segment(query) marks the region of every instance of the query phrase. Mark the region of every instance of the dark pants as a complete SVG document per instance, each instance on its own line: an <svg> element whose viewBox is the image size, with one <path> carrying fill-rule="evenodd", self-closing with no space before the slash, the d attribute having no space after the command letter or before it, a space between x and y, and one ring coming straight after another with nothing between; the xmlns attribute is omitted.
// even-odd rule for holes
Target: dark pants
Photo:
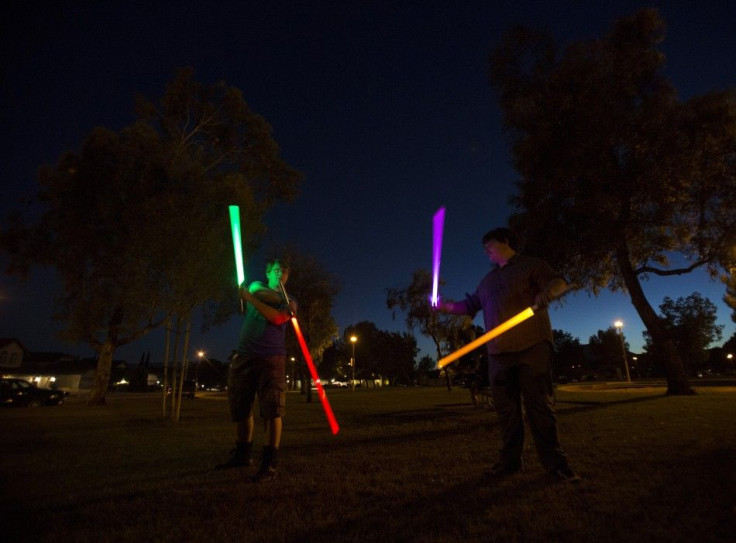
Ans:
<svg viewBox="0 0 736 543"><path fill-rule="evenodd" d="M553 406L554 396L551 372L552 346L544 341L524 351L489 355L489 378L495 408L499 416L502 435L501 462L510 466L520 466L522 457L524 438L524 422L521 402L524 402L530 428L542 466L549 472L567 465L567 458L558 441L557 422Z"/></svg>

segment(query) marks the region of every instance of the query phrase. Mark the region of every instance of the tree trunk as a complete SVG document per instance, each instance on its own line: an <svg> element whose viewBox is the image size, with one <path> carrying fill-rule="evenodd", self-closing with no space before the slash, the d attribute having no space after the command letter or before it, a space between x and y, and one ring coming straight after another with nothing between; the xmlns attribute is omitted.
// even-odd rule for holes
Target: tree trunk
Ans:
<svg viewBox="0 0 736 543"><path fill-rule="evenodd" d="M643 322L653 341L661 350L664 355L664 362L667 375L667 395L683 395L694 394L694 390L690 387L684 365L670 334L662 325L661 321L647 300L637 276L631 265L627 247L622 247L616 250L616 259L623 278L630 295L632 303Z"/></svg>
<svg viewBox="0 0 736 543"><path fill-rule="evenodd" d="M437 361L441 360L443 356L438 339L434 335L430 335L435 345L437 352ZM452 392L452 381L449 374L448 368L446 366L445 370L445 374L446 384L448 392Z"/></svg>
<svg viewBox="0 0 736 543"><path fill-rule="evenodd" d="M106 395L109 385L113 355L115 350L115 346L111 342L107 342L101 346L98 352L98 359L95 376L95 380L86 405L92 406L101 405L106 405Z"/></svg>
<svg viewBox="0 0 736 543"><path fill-rule="evenodd" d="M175 414L172 413L174 422L178 422L180 418L180 414L183 392L183 386L186 376L188 363L188 359L187 355L189 347L189 343L191 320L189 316L187 318L187 325L184 338L184 345L182 351L180 368L181 368L178 386L177 385L178 392L176 396L176 407Z"/></svg>

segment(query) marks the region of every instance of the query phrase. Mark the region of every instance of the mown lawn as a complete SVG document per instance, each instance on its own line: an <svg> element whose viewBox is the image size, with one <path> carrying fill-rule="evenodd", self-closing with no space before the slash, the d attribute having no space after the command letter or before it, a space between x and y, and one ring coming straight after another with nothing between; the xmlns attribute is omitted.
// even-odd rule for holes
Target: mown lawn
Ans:
<svg viewBox="0 0 736 543"><path fill-rule="evenodd" d="M212 466L225 459L235 440L223 393L209 393L184 402L179 423L162 418L160 397L152 395L109 395L107 407L90 408L75 399L58 408L0 410L1 480L4 541L264 541L383 541L465 541L656 541L679 542L736 541L736 389L723 387L701 388L695 397L667 397L662 388L615 389L571 386L558 389L558 412L561 440L583 481L577 485L555 485L541 472L531 440L526 443L526 473L495 483L483 474L495 460L500 435L494 412L471 406L467 390L435 388L387 388L376 390L327 390L341 428L337 437L331 434L317 397L310 405L298 393L288 395L279 480L259 486L248 482L249 470L213 471ZM256 434L257 447L263 443L260 424Z"/></svg>

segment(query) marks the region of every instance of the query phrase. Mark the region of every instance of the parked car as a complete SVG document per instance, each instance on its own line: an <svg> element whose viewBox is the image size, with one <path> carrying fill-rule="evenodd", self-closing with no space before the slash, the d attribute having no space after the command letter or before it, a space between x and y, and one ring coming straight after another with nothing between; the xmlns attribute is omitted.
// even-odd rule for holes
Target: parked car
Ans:
<svg viewBox="0 0 736 543"><path fill-rule="evenodd" d="M0 404L4 406L33 407L37 407L41 405L61 405L65 400L69 393L65 391L56 389L42 389L25 380L12 378L2 378L0 381Z"/></svg>
<svg viewBox="0 0 736 543"><path fill-rule="evenodd" d="M196 395L196 392L199 388L198 382L195 380L185 380L182 385L182 396L184 397L193 399ZM172 386L169 384L167 387L167 396L171 395L172 391ZM178 381L176 385L178 391Z"/></svg>

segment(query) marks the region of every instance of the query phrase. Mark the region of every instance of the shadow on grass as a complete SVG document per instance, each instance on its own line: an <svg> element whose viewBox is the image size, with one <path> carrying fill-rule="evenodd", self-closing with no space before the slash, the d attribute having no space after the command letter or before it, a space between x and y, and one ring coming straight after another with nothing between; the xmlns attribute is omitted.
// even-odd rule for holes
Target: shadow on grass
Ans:
<svg viewBox="0 0 736 543"><path fill-rule="evenodd" d="M505 528L499 525L489 526L485 520L494 509L502 509L513 503L526 499L529 495L545 491L554 484L546 477L520 477L494 482L483 476L447 485L443 484L436 492L409 499L398 499L369 507L347 518L316 529L307 527L290 531L285 541L291 542L314 541L375 541L378 533L387 541L464 541L516 540L512 533L503 534Z"/></svg>
<svg viewBox="0 0 736 543"><path fill-rule="evenodd" d="M653 503L669 504L673 508L682 503L687 503L689 508L680 515L665 519L674 530L692 538L707 541L736 541L736 495L733 490L736 486L736 452L732 449L716 449L701 455L688 458L686 463L671 464L667 466L672 475L671 479L656 486L649 495L641 500L640 507L645 510Z"/></svg>
<svg viewBox="0 0 736 543"><path fill-rule="evenodd" d="M441 404L430 408L388 412L354 416L341 424L344 429L330 446L333 451L348 450L356 447L387 446L408 441L421 442L431 442L438 439L449 439L466 436L471 433L478 432L484 433L498 430L498 418L495 412L476 408L470 404ZM621 405L653 401L668 398L662 395L647 396L609 401L580 401L570 400L558 401L556 413L558 418L573 414L611 408ZM324 442L303 445L298 448L306 454L322 450ZM349 434L351 428L360 428L360 437ZM559 408L562 403L572 407ZM414 424L416 428L406 428Z"/></svg>
<svg viewBox="0 0 736 543"><path fill-rule="evenodd" d="M635 403L646 402L665 399L668 396L660 395L652 395L650 396L646 396L622 399L611 401L590 401L568 400L557 400L556 407L565 404L573 405L578 407L569 408L562 410L558 410L557 413L559 415L566 412L573 412L588 411L594 409L603 409L620 405Z"/></svg>

